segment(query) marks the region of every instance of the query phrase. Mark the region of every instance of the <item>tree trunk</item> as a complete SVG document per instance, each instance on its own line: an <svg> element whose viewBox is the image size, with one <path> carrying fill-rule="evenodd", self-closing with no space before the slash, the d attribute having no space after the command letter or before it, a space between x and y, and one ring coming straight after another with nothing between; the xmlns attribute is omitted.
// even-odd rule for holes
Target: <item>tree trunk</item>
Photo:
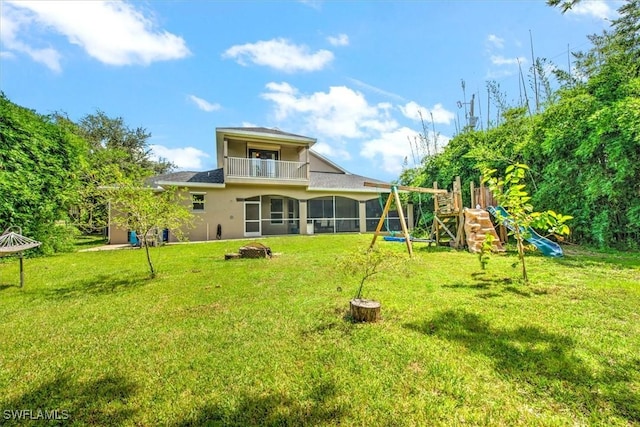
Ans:
<svg viewBox="0 0 640 427"><path fill-rule="evenodd" d="M377 301L362 299L354 299L350 301L350 312L352 317L354 321L359 322L376 322L380 320L380 316L381 304Z"/></svg>
<svg viewBox="0 0 640 427"><path fill-rule="evenodd" d="M147 261L150 269L150 276L152 279L156 277L156 273L152 262L149 250L149 245L147 241L146 235L145 233L144 240L144 246L146 254Z"/></svg>
<svg viewBox="0 0 640 427"><path fill-rule="evenodd" d="M525 259L525 254L524 250L523 237L520 232L518 226L516 226L515 233L517 244L518 254L521 262L522 270L522 276L525 284L529 284L528 279L526 268Z"/></svg>

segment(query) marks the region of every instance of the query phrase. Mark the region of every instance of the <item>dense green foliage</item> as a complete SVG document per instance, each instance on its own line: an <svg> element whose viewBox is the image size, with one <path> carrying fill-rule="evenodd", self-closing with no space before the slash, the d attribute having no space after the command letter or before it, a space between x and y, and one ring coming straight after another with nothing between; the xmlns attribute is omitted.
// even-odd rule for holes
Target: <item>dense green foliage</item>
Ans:
<svg viewBox="0 0 640 427"><path fill-rule="evenodd" d="M59 122L68 124L78 136L87 141L88 149L86 153L87 165L80 177L82 184L81 189L80 202L72 212L73 223L85 233L100 231L106 227L108 219L105 200L105 194L100 188L105 185L113 185L115 177L123 177L127 180L141 180L150 175L165 173L173 168L172 164L162 159L156 160L152 159L148 146L148 140L151 135L143 128L130 129L122 118L109 118L102 110L84 117L76 124L72 123L63 116L59 116Z"/></svg>
<svg viewBox="0 0 640 427"><path fill-rule="evenodd" d="M529 282L526 266L524 240L530 236L530 227L537 225L546 230L553 229L557 233L565 235L569 234L569 227L563 222L573 218L569 216L564 216L553 211L541 212L535 212L530 202L531 198L526 190L525 177L529 168L524 164L515 164L507 166L504 177L496 176L496 169L483 169L483 183L486 183L498 202L509 214L508 218L499 211L496 216L499 222L509 221L511 225L509 233L515 237L518 253L522 268L522 278L525 283ZM482 254L480 258L482 264Z"/></svg>
<svg viewBox="0 0 640 427"><path fill-rule="evenodd" d="M146 129L140 127L132 129L125 123L123 118L110 118L103 111L98 111L94 114L90 114L82 118L79 122L77 128L79 135L85 139L90 145L90 157L93 169L97 169L103 165L115 165L127 176L134 176L142 171L148 174L160 174L168 172L174 165L163 159L157 160L152 159L147 140L152 136Z"/></svg>
<svg viewBox="0 0 640 427"><path fill-rule="evenodd" d="M65 127L57 125L53 117L41 115L12 103L1 93L0 98L0 232L11 226L21 227L23 235L44 242L40 250L46 253L68 249L73 241L73 229L65 225L69 207L76 203L79 185L78 177L83 167L85 147L85 143Z"/></svg>
<svg viewBox="0 0 640 427"><path fill-rule="evenodd" d="M130 129L121 118L112 119L99 111L94 115L88 115L76 124L60 113L46 116L14 104L3 93L0 97L0 232L11 226L21 227L24 235L43 242L40 252L49 253L71 249L71 243L77 232L90 233L101 232L107 224L106 193L99 188L104 185L113 184L114 177L121 176L141 182L145 176L170 170L174 166L164 160L153 160L148 149L149 134L142 128Z"/></svg>
<svg viewBox="0 0 640 427"><path fill-rule="evenodd" d="M436 180L441 187L451 186L455 176L461 176L464 200L469 200L469 182L480 182L480 170L487 167L502 170L509 164L526 163L531 167L527 179L531 189L533 205L538 209L560 211L575 218L571 223L572 239L577 242L606 246L637 248L640 240L640 55L640 0L627 1L619 10L621 16L612 22L612 31L589 37L594 46L589 52L576 54L573 74L557 71L556 75L562 86L554 96L547 96L544 108L532 115L526 105L504 110L499 126L483 131L468 131L453 138L442 153L427 157L418 168L404 171L400 179L403 184L428 187Z"/></svg>

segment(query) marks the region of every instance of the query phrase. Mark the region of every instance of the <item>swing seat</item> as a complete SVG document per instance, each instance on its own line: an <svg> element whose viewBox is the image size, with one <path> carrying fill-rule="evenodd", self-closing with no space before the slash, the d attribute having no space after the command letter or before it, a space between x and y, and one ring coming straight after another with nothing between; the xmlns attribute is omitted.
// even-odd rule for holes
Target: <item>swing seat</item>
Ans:
<svg viewBox="0 0 640 427"><path fill-rule="evenodd" d="M383 240L387 241L400 242L405 242L405 237L391 236L383 236ZM431 243L435 242L435 240L429 239L413 238L415 237L410 236L410 241L416 243Z"/></svg>

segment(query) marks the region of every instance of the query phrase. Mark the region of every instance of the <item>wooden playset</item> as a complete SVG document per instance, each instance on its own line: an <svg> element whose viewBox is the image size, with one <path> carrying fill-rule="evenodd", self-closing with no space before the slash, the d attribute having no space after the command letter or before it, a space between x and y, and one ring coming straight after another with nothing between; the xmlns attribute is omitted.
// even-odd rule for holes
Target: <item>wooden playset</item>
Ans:
<svg viewBox="0 0 640 427"><path fill-rule="evenodd" d="M377 188L390 189L389 195L386 202L371 243L370 248L374 246L378 236L389 233L382 231L385 219L388 214L393 202L395 201L396 208L398 213L403 237L408 251L411 256L413 255L412 242L413 240L410 235L406 223L401 201L397 190L422 193L441 194L446 194L447 190L440 190L436 188L432 189L418 187L414 187L390 185L379 183L365 182L364 186Z"/></svg>
<svg viewBox="0 0 640 427"><path fill-rule="evenodd" d="M498 206L492 193L482 184L478 188L471 182L471 205L476 208L465 208L463 205L460 176L455 178L452 191L437 188L438 184L434 181L433 188L398 186L376 183L364 182L365 186L387 189L391 189L372 240L370 247L373 247L378 236L390 234L381 230L394 200L399 217L403 237L394 239L406 242L408 253L413 254L412 243L417 241L450 246L459 250L466 246L470 251L475 253L481 250L487 235L493 236L492 247L494 251L504 251L502 243L506 242L507 233L503 226L499 226L497 232L486 209L489 206ZM434 206L432 227L430 236L426 239L415 239L410 236L399 196L398 190L402 191L434 194Z"/></svg>

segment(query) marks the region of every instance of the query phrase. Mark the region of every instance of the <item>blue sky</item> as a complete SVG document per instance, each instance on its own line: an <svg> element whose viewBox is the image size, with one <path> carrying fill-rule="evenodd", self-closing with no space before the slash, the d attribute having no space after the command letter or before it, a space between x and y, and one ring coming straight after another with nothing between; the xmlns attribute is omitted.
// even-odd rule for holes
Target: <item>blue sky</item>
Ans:
<svg viewBox="0 0 640 427"><path fill-rule="evenodd" d="M204 0L115 2L1 1L0 6L0 88L11 101L44 114L62 110L74 121L99 109L111 117L122 117L130 127L145 127L152 135L150 141L154 154L171 160L182 170L207 170L215 167L215 127L263 126L317 138L316 150L352 173L385 180L397 179L405 157L411 167L415 162L410 143L422 129L419 112L432 132L435 128L438 146L444 146L464 123L473 93L480 127L495 119L496 106L487 105L486 81L495 80L511 103L519 100L519 65L527 79L531 62L531 38L535 56L546 58L558 68L568 69L568 52L589 49L588 35L607 29L620 1L583 0L577 8L564 15L541 0L529 1L208 1Z"/></svg>

